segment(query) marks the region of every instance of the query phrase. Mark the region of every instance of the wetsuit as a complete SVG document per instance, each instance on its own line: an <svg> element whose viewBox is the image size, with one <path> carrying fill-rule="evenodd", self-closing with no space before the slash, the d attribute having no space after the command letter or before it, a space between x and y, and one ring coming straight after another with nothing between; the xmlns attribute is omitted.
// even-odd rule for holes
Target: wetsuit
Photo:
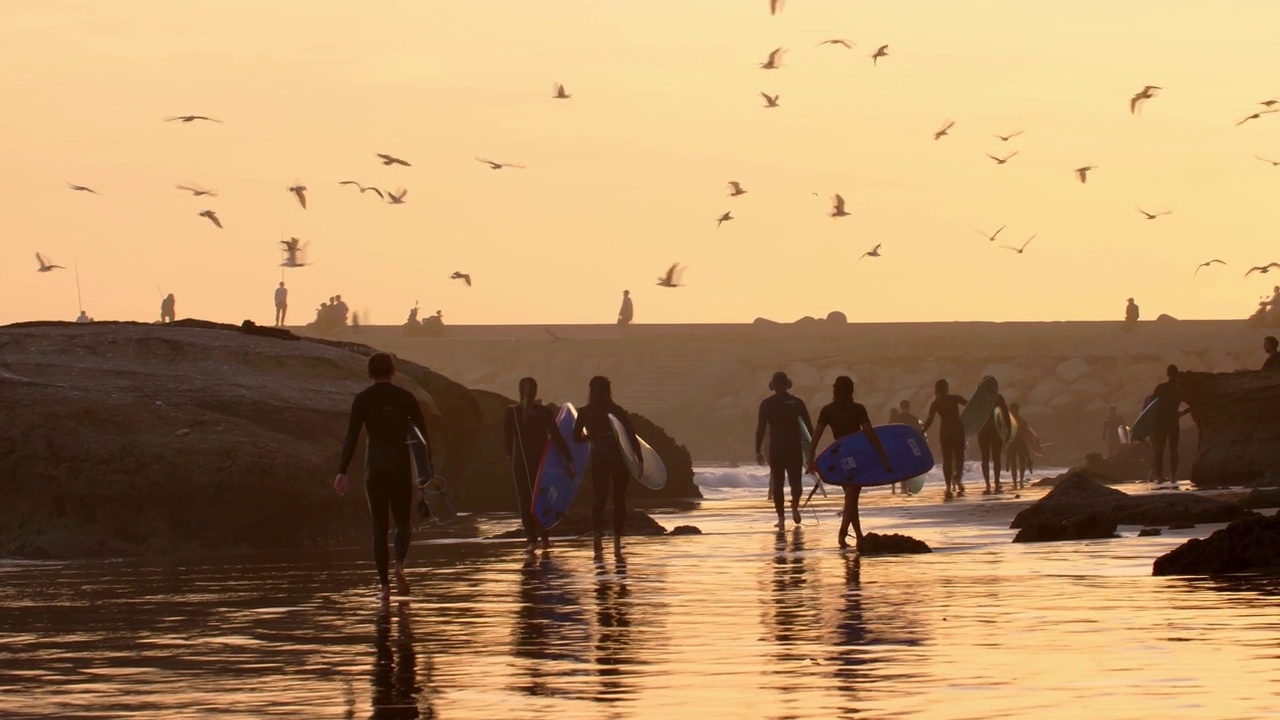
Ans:
<svg viewBox="0 0 1280 720"><path fill-rule="evenodd" d="M1169 480L1176 481L1179 461L1178 447L1180 438L1179 416L1178 412L1181 404L1180 394L1175 380L1171 379L1156 386L1152 395L1159 400L1156 420L1151 435L1155 455L1154 468L1157 478L1164 478L1164 450L1167 444L1169 450L1170 468Z"/></svg>
<svg viewBox="0 0 1280 720"><path fill-rule="evenodd" d="M831 428L833 436L837 439L860 431L864 425L870 425L869 416L864 406L856 402L834 401L821 408L818 418L818 426L825 425ZM857 485L846 485L844 489L845 497L839 536L843 544L849 525L857 516L861 487ZM859 540L861 537L860 522L855 526ZM774 493L776 498L781 493Z"/></svg>
<svg viewBox="0 0 1280 720"><path fill-rule="evenodd" d="M774 393L760 403L755 438L755 452L759 456L767 427L769 431L769 450L770 486L776 511L780 518L783 514L783 496L782 489L784 477L790 482L792 505L797 507L802 490L801 484L803 459L801 443L800 425L801 421L812 436L813 431L809 413L803 401L787 393Z"/></svg>
<svg viewBox="0 0 1280 720"><path fill-rule="evenodd" d="M1016 417L1019 427L1019 433L1007 443L1007 460L1010 476L1013 481L1015 489L1019 489L1020 485L1025 485L1025 475L1032 466L1030 451L1025 437L1030 430L1029 425L1020 417Z"/></svg>
<svg viewBox="0 0 1280 720"><path fill-rule="evenodd" d="M355 397L352 405L348 429L338 470L339 474L345 474L353 457L363 426L368 434L365 457L366 493L373 526L373 551L381 584L388 584L388 551L386 541L389 510L396 526L395 543L396 563L402 563L407 554L411 531L412 484L410 458L406 440L411 421L427 437L425 420L417 400L412 393L389 382L376 382Z"/></svg>
<svg viewBox="0 0 1280 720"><path fill-rule="evenodd" d="M1280 370L1280 353L1268 355L1261 369L1265 371L1268 370Z"/></svg>
<svg viewBox="0 0 1280 720"><path fill-rule="evenodd" d="M967 404L966 400L958 395L949 394L936 398L931 405L928 415L931 419L935 414L939 417L940 423L939 435L942 458L943 473L949 487L950 483L959 480L959 474L963 467L965 448L965 432L960 420L960 406Z"/></svg>
<svg viewBox="0 0 1280 720"><path fill-rule="evenodd" d="M572 433L574 442L589 441L588 463L592 479L593 495L592 517L594 530L598 533L603 530L604 512L611 487L613 492L614 526L615 538L621 538L626 514L626 497L630 473L625 464L619 442L607 415L612 414L621 422L636 456L640 457L641 449L627 412L616 404L598 405L589 403L580 408Z"/></svg>
<svg viewBox="0 0 1280 720"><path fill-rule="evenodd" d="M977 435L978 444L980 453L982 474L990 490L990 464L994 464L994 470L996 490L1000 489L1001 455L1003 444L995 419L994 411L987 419ZM997 394L996 407L1002 409L1008 417L1008 408L1002 395Z"/></svg>
<svg viewBox="0 0 1280 720"><path fill-rule="evenodd" d="M553 443L569 464L572 460L568 446L557 425L551 409L538 403L527 408L520 404L509 407L504 417L504 445L506 453L512 460L512 469L520 515L527 539L531 543L535 542L541 529L532 512L534 484L549 442ZM574 468L579 473L584 469Z"/></svg>

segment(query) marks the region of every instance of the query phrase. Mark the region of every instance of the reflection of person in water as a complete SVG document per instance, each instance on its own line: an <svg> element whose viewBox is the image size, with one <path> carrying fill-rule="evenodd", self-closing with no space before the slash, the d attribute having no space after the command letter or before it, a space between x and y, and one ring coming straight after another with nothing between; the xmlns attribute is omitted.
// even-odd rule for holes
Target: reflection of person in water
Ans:
<svg viewBox="0 0 1280 720"><path fill-rule="evenodd" d="M626 686L622 681L628 673L628 668L635 662L631 632L632 621L631 614L633 603L627 583L627 565L619 554L615 559L615 574L610 578L605 562L598 556L595 561L596 577L596 639L594 644L596 671L600 678L600 690L596 700L600 702L617 702L629 699L634 695L634 690Z"/></svg>
<svg viewBox="0 0 1280 720"><path fill-rule="evenodd" d="M375 658L371 679L372 693L371 697L372 713L371 717L377 719L403 719L435 716L434 711L422 696L423 686L419 684L417 673L417 661L408 603L398 603L396 611L397 632L393 647L391 636L391 620L389 607L384 606L377 616L375 636ZM421 700L426 707L418 706Z"/></svg>
<svg viewBox="0 0 1280 720"><path fill-rule="evenodd" d="M772 565L771 592L767 599L766 620L772 632L778 660L783 661L781 667L796 667L793 662L811 657L811 646L820 644L822 625L806 571L805 546L802 527L793 527L791 531L779 528L775 535L775 547Z"/></svg>
<svg viewBox="0 0 1280 720"><path fill-rule="evenodd" d="M521 570L520 599L514 630L514 656L530 661L521 667L528 679L516 688L529 696L542 697L565 694L565 689L552 687L565 677L553 662L583 662L581 649L591 642L590 624L580 598L569 586L570 576L555 562L550 553L528 556Z"/></svg>

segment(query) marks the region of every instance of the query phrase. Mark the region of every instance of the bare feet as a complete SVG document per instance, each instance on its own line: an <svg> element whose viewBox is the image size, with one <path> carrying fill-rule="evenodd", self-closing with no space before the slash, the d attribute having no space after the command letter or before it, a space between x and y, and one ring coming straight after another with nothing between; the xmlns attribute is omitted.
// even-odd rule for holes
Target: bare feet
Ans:
<svg viewBox="0 0 1280 720"><path fill-rule="evenodd" d="M785 519L783 516L779 516L778 521L775 523L775 527L781 529L785 528Z"/></svg>
<svg viewBox="0 0 1280 720"><path fill-rule="evenodd" d="M410 595L410 586L404 574L403 567L397 567L394 574L394 577L396 585L397 594L402 595Z"/></svg>
<svg viewBox="0 0 1280 720"><path fill-rule="evenodd" d="M381 585L378 597L380 602L385 605L389 603L391 592L390 584Z"/></svg>
<svg viewBox="0 0 1280 720"><path fill-rule="evenodd" d="M846 549L850 546L847 541L847 533L842 533L838 535L838 541L839 547Z"/></svg>
<svg viewBox="0 0 1280 720"><path fill-rule="evenodd" d="M798 503L792 504L792 513L793 523L800 524L802 519L799 508Z"/></svg>

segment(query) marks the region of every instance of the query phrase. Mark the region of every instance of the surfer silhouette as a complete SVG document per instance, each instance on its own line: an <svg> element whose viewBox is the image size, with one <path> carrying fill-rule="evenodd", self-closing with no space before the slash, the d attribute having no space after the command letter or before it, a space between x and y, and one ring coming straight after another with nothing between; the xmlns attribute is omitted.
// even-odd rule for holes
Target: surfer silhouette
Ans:
<svg viewBox="0 0 1280 720"><path fill-rule="evenodd" d="M832 385L833 401L821 408L812 438L813 446L817 445L825 430L830 427L835 440L862 430L868 439L879 454L887 472L893 472L886 452L870 420L865 407L854 401L854 381L847 376L838 376ZM848 548L847 535L851 524L854 530L856 542L861 543L863 536L859 514L860 485L845 485L844 490L844 503L838 537L839 547ZM817 471L815 459L810 466L812 471Z"/></svg>
<svg viewBox="0 0 1280 720"><path fill-rule="evenodd" d="M1177 381L1179 370L1176 365L1170 364L1166 369L1167 380L1154 388L1152 395L1159 404L1154 410L1156 414L1154 427L1150 433L1154 451L1154 472L1158 484L1168 483L1176 483L1179 462L1180 418L1186 412L1178 412L1182 403ZM1164 471L1164 451L1167 445L1169 452L1170 473L1167 479Z"/></svg>
<svg viewBox="0 0 1280 720"><path fill-rule="evenodd" d="M569 448L557 425L551 409L537 400L538 385L533 377L524 377L519 382L519 402L509 407L504 417L504 447L507 458L511 465L520 517L527 539L526 551L531 554L535 552L539 537L544 549L550 546L549 533L539 524L532 511L534 485L545 454L553 443L564 458L572 476L576 474Z"/></svg>
<svg viewBox="0 0 1280 720"><path fill-rule="evenodd" d="M1278 344L1276 336L1265 336L1263 343L1263 347L1266 358L1262 366L1261 370L1280 370L1280 352L1278 352Z"/></svg>
<svg viewBox="0 0 1280 720"><path fill-rule="evenodd" d="M1026 420L1021 416L1019 403L1009 403L1009 413L1017 424L1018 430L1017 434L1006 443L1006 452L1009 474L1015 490L1026 488L1025 479L1026 473L1032 469L1032 460L1027 438L1032 431Z"/></svg>
<svg viewBox="0 0 1280 720"><path fill-rule="evenodd" d="M940 446L944 479L946 487L944 498L951 499L958 494L964 494L965 489L960 480L960 474L963 470L965 447L965 432L960 420L960 407L967 404L967 400L949 392L949 383L944 379L939 379L935 384L935 396L921 430L925 434L931 426L935 417L940 418Z"/></svg>
<svg viewBox="0 0 1280 720"><path fill-rule="evenodd" d="M398 594L409 594L409 586L404 574L404 563L409 547L411 532L410 524L413 488L409 447L406 442L410 423L416 426L431 447L421 407L412 393L393 384L395 369L391 355L378 351L367 359L367 374L374 383L358 394L353 401L334 488L342 496L348 489L347 469L354 455L362 428L367 432L365 467L365 488L373 529L373 550L380 586L379 598L384 603L390 600L387 540L389 511L395 523L395 577Z"/></svg>
<svg viewBox="0 0 1280 720"><path fill-rule="evenodd" d="M89 323L93 321L91 317L88 316L86 311L81 310L79 315L74 322L79 323Z"/></svg>
<svg viewBox="0 0 1280 720"><path fill-rule="evenodd" d="M980 462L985 485L984 495L1003 492L1001 481L1001 454L1004 441L1001 436L1000 429L997 425L996 414L992 412L978 433L977 437L981 461ZM996 394L996 408L1004 413L1004 417L1008 418L1009 408L1002 394ZM991 465L994 465L994 475L995 483L993 489L991 479Z"/></svg>
<svg viewBox="0 0 1280 720"><path fill-rule="evenodd" d="M621 326L629 326L633 319L633 304L628 290L623 290L623 298L617 319L617 324Z"/></svg>
<svg viewBox="0 0 1280 720"><path fill-rule="evenodd" d="M803 401L789 393L792 383L785 372L777 371L768 385L773 394L760 403L754 444L757 462L762 465L766 462L761 449L767 428L769 432L769 447L770 489L778 518L777 528L785 528L783 483L784 478L790 483L792 518L797 525L801 520L799 505L802 488L802 472L804 460L802 448L801 427L812 436L812 424L808 410Z"/></svg>
<svg viewBox="0 0 1280 720"><path fill-rule="evenodd" d="M629 442L639 462L639 474L643 476L643 457L639 441L632 426L629 414L613 401L609 378L595 375L589 382L588 403L579 410L572 434L574 442L589 442L588 461L592 480L593 496L592 514L594 537L594 550L597 555L602 552L604 513L612 487L613 507L614 553L620 554L626 514L626 493L631 475L625 464L620 443ZM618 419L628 437L618 438L609 419L610 414Z"/></svg>

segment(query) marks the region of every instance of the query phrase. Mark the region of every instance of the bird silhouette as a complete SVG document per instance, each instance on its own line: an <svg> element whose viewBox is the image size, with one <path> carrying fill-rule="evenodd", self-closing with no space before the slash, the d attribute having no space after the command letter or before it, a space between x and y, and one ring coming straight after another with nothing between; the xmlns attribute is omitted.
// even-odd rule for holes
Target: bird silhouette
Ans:
<svg viewBox="0 0 1280 720"><path fill-rule="evenodd" d="M68 181L67 185L72 191L86 192L97 195L101 195L97 191L89 187L80 185L73 184Z"/></svg>
<svg viewBox="0 0 1280 720"><path fill-rule="evenodd" d="M1153 220L1161 216L1171 214L1172 210L1168 210L1155 213L1150 213L1140 208L1134 208L1148 220Z"/></svg>
<svg viewBox="0 0 1280 720"><path fill-rule="evenodd" d="M1002 225L998 230L993 233L989 235L984 232L980 230L975 230L988 239L989 241L994 242L999 234L1004 230L1006 226Z"/></svg>
<svg viewBox="0 0 1280 720"><path fill-rule="evenodd" d="M728 196L735 197L747 193L748 191L742 188L740 183L736 181L731 181L727 184L731 191Z"/></svg>
<svg viewBox="0 0 1280 720"><path fill-rule="evenodd" d="M193 185L176 185L175 188L189 192L196 197L205 196L216 197L218 192L203 189Z"/></svg>
<svg viewBox="0 0 1280 720"><path fill-rule="evenodd" d="M302 208L305 210L307 206L307 202L305 193L307 190L307 186L299 184L288 188L288 191L294 194L298 200Z"/></svg>
<svg viewBox="0 0 1280 720"><path fill-rule="evenodd" d="M1246 277L1255 272L1262 274L1268 274L1272 268L1280 268L1280 263L1272 262L1265 266L1258 266L1250 268L1245 274Z"/></svg>
<svg viewBox="0 0 1280 720"><path fill-rule="evenodd" d="M941 128L933 134L934 141L941 139L940 138L949 134L949 130L954 126L955 122L951 120L947 120Z"/></svg>
<svg viewBox="0 0 1280 720"><path fill-rule="evenodd" d="M491 170L500 170L506 167L518 169L523 169L526 167L521 164L515 164L501 163L482 158L476 157L475 159L480 162L489 165Z"/></svg>
<svg viewBox="0 0 1280 720"><path fill-rule="evenodd" d="M772 69L778 69L780 66L781 55L786 51L779 47L770 52L765 63L759 63L761 69L771 70Z"/></svg>
<svg viewBox="0 0 1280 720"><path fill-rule="evenodd" d="M557 83L554 87L554 92L553 99L571 99L572 95L567 93L563 84Z"/></svg>
<svg viewBox="0 0 1280 720"><path fill-rule="evenodd" d="M382 191L376 187L370 186L364 186L356 181L340 181L338 185L354 185L360 192L362 194L368 191L372 191L379 196L379 198L385 199Z"/></svg>
<svg viewBox="0 0 1280 720"><path fill-rule="evenodd" d="M718 218L717 223L717 229L724 221L730 221L734 219L731 214L731 211L727 211Z"/></svg>
<svg viewBox="0 0 1280 720"><path fill-rule="evenodd" d="M1276 109L1259 111L1245 117L1235 124L1237 127L1242 125L1251 120L1257 120L1261 118L1261 116L1268 114L1272 114L1280 111Z"/></svg>
<svg viewBox="0 0 1280 720"><path fill-rule="evenodd" d="M889 45L882 45L870 56L873 61L873 66L878 66L878 58L889 56L888 49Z"/></svg>
<svg viewBox="0 0 1280 720"><path fill-rule="evenodd" d="M1009 249L1015 252L1020 255L1024 252L1026 247L1028 246L1031 241L1035 239L1036 235L1034 234L1024 242L1020 247L1016 247L1007 245L1002 245L1001 248Z"/></svg>
<svg viewBox="0 0 1280 720"><path fill-rule="evenodd" d="M300 240L294 236L288 239L279 241L286 255L286 259L280 264L283 267L287 267L291 268L302 267L306 265L305 261L301 257L301 253L304 252L309 243L300 245Z"/></svg>
<svg viewBox="0 0 1280 720"><path fill-rule="evenodd" d="M840 194L835 194L832 199L833 207L830 216L834 218L849 216L850 214L845 209L845 202L843 198Z"/></svg>
<svg viewBox="0 0 1280 720"><path fill-rule="evenodd" d="M853 45L850 40L842 39L830 39L820 42L816 47L821 47L828 44L835 45L839 45L844 47L847 49L852 49Z"/></svg>
<svg viewBox="0 0 1280 720"><path fill-rule="evenodd" d="M1200 269L1204 268L1209 267L1214 264L1221 264L1225 265L1228 264L1219 259L1212 259L1212 260L1199 264L1194 273L1193 271L1193 276L1197 275Z"/></svg>
<svg viewBox="0 0 1280 720"><path fill-rule="evenodd" d="M1275 105L1280 104L1280 100L1274 99L1268 99L1270 100L1261 101L1259 104L1269 108Z"/></svg>
<svg viewBox="0 0 1280 720"><path fill-rule="evenodd" d="M65 269L63 266L52 264L43 256L38 251L35 255L39 265L37 272L44 273L49 272L55 269Z"/></svg>
<svg viewBox="0 0 1280 720"><path fill-rule="evenodd" d="M1255 158L1268 163L1275 167L1280 166L1280 161L1276 161L1260 156L1255 155Z"/></svg>
<svg viewBox="0 0 1280 720"><path fill-rule="evenodd" d="M401 188L397 194L387 190L387 199L389 204L405 204L404 198L409 190Z"/></svg>
<svg viewBox="0 0 1280 720"><path fill-rule="evenodd" d="M675 263L667 270L664 276L660 276L656 285L669 288L680 287L679 281L679 277L683 272L680 267L680 263Z"/></svg>
<svg viewBox="0 0 1280 720"><path fill-rule="evenodd" d="M214 210L206 210L199 213L199 216L209 219L217 228L222 229L223 225Z"/></svg>
<svg viewBox="0 0 1280 720"><path fill-rule="evenodd" d="M995 161L997 165L1001 165L1005 164L1013 157L1017 155L1019 151L1015 151L1002 158L989 154L986 155L994 161Z"/></svg>
<svg viewBox="0 0 1280 720"><path fill-rule="evenodd" d="M778 101L780 97L780 94L776 94L771 96L764 92L759 93L764 99L766 103L765 108L774 108L779 107Z"/></svg>
<svg viewBox="0 0 1280 720"><path fill-rule="evenodd" d="M783 0L769 0L770 10L770 14L773 15L782 9L783 5Z"/></svg>
<svg viewBox="0 0 1280 720"><path fill-rule="evenodd" d="M880 249L883 244L877 244L869 251L863 254L859 258L859 260L866 257L881 257L880 253Z"/></svg>
<svg viewBox="0 0 1280 720"><path fill-rule="evenodd" d="M187 115L183 116L178 116L167 118L166 122L180 121L184 123L189 123L198 120L208 121L221 124L223 122L218 119L206 116L196 115Z"/></svg>
<svg viewBox="0 0 1280 720"><path fill-rule="evenodd" d="M1086 166L1075 169L1074 172L1081 183L1086 183L1087 179L1087 173L1092 170L1096 169L1096 166Z"/></svg>
<svg viewBox="0 0 1280 720"><path fill-rule="evenodd" d="M564 338L558 335L549 329L544 327L544 332L549 336L552 343L562 342Z"/></svg>
<svg viewBox="0 0 1280 720"><path fill-rule="evenodd" d="M459 272L461 271L455 271L450 275L450 279L457 280L463 280L469 288L472 286L472 282L470 274Z"/></svg>
<svg viewBox="0 0 1280 720"><path fill-rule="evenodd" d="M1008 135L1001 135L999 134L993 135L997 138L1003 142L1007 142L1013 138L1023 134L1024 131L1020 130L1015 132Z"/></svg>
<svg viewBox="0 0 1280 720"><path fill-rule="evenodd" d="M1155 95L1154 91L1164 89L1158 86L1153 86L1147 85L1140 91L1132 96L1130 100L1130 106L1131 114L1136 114L1139 104L1146 100L1153 98Z"/></svg>
<svg viewBox="0 0 1280 720"><path fill-rule="evenodd" d="M382 164L386 166L395 165L400 165L408 167L412 167L410 163L404 160L388 154L378 153L376 155L382 160Z"/></svg>

